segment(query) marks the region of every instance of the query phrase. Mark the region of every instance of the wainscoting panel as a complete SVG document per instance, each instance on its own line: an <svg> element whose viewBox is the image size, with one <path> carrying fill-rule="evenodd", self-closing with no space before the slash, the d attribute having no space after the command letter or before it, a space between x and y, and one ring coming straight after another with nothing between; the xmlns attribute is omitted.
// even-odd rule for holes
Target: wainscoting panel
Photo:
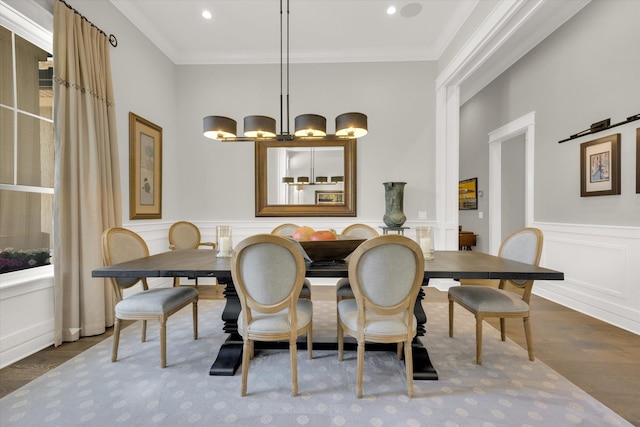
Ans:
<svg viewBox="0 0 640 427"><path fill-rule="evenodd" d="M532 226L542 229L545 239L541 265L550 268L564 272L565 280L561 282L551 281L537 281L532 290L535 294L640 335L640 228L570 224L536 223Z"/></svg>

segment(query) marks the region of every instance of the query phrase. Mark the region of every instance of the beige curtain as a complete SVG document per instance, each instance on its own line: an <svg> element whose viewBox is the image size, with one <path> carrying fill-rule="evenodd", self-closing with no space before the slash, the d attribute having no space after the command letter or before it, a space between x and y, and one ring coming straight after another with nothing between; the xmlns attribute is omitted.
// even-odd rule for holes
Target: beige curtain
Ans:
<svg viewBox="0 0 640 427"><path fill-rule="evenodd" d="M108 227L121 225L121 197L114 100L110 67L109 43L105 35L60 1L56 1L54 9L54 110L56 166L54 208L55 331L54 336L55 345L104 332L106 327L113 325L113 310L112 291L105 280L91 278L91 270L102 265L101 234Z"/></svg>

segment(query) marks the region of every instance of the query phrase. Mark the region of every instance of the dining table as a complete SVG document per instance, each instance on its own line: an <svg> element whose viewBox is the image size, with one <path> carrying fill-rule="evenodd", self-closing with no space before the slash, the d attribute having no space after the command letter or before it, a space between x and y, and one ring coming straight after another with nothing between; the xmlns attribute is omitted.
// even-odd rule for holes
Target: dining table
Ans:
<svg viewBox="0 0 640 427"><path fill-rule="evenodd" d="M216 252L209 249L182 249L157 254L92 270L92 276L97 278L176 277L184 277L192 279L204 277L215 277L219 283L224 284L225 307L222 312L223 329L228 335L210 369L210 375L234 375L242 359L243 340L238 331L238 316L241 310L241 305L232 280L230 257L221 258L216 256ZM425 261L423 286L428 286L430 279L504 279L527 280L564 280L563 272L524 263L476 251L453 251L435 251L433 259ZM422 304L425 294L421 288L414 310L418 324L417 335L412 344L413 354L414 380L438 380L438 375L429 357L428 350L418 337L425 335L427 320ZM318 263L306 262L306 278L335 278L348 277L348 261ZM313 349L337 349L337 341L313 343ZM286 349L287 343L256 343L256 349L260 349L262 344ZM345 350L355 349L355 343L345 339ZM372 345L366 349L385 349L384 346ZM304 340L300 345L305 346Z"/></svg>

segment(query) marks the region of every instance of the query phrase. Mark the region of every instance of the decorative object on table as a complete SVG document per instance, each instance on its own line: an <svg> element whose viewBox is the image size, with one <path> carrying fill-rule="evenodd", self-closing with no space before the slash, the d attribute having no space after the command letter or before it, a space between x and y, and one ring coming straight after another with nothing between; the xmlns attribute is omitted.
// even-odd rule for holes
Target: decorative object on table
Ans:
<svg viewBox="0 0 640 427"><path fill-rule="evenodd" d="M420 247L423 253L425 260L434 260L434 231L433 227L421 226L416 228L416 240Z"/></svg>
<svg viewBox="0 0 640 427"><path fill-rule="evenodd" d="M581 197L607 195L616 195L620 194L621 184L620 165L621 161L620 150L620 134L618 133L580 144L580 185Z"/></svg>
<svg viewBox="0 0 640 427"><path fill-rule="evenodd" d="M403 211L403 206L404 188L407 182L385 182L383 184L385 188L385 213L383 217L383 220L386 225L390 227L401 227L407 219Z"/></svg>
<svg viewBox="0 0 640 427"><path fill-rule="evenodd" d="M232 239L232 226L217 226L216 243L217 257L224 258L231 257L233 248Z"/></svg>
<svg viewBox="0 0 640 427"><path fill-rule="evenodd" d="M471 178L459 182L459 210L478 210L477 197L477 178Z"/></svg>
<svg viewBox="0 0 640 427"><path fill-rule="evenodd" d="M356 238L342 235L338 235L335 240L304 240L298 241L307 254L311 261L316 262L341 262L363 242L367 240L364 238Z"/></svg>
<svg viewBox="0 0 640 427"><path fill-rule="evenodd" d="M130 136L130 219L161 219L162 177L162 128L130 112L129 116Z"/></svg>

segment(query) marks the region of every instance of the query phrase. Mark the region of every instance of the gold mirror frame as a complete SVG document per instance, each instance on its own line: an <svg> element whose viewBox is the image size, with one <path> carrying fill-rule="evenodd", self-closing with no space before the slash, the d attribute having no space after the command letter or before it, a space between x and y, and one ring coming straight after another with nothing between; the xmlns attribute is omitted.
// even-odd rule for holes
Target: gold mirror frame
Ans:
<svg viewBox="0 0 640 427"><path fill-rule="evenodd" d="M306 140L302 142L296 141L266 141L256 140L255 145L255 217L276 217L280 216L295 217L337 217L356 216L356 139L323 138ZM284 205L268 204L268 189L267 152L268 148L289 147L325 147L328 146L344 147L344 204L320 204Z"/></svg>

